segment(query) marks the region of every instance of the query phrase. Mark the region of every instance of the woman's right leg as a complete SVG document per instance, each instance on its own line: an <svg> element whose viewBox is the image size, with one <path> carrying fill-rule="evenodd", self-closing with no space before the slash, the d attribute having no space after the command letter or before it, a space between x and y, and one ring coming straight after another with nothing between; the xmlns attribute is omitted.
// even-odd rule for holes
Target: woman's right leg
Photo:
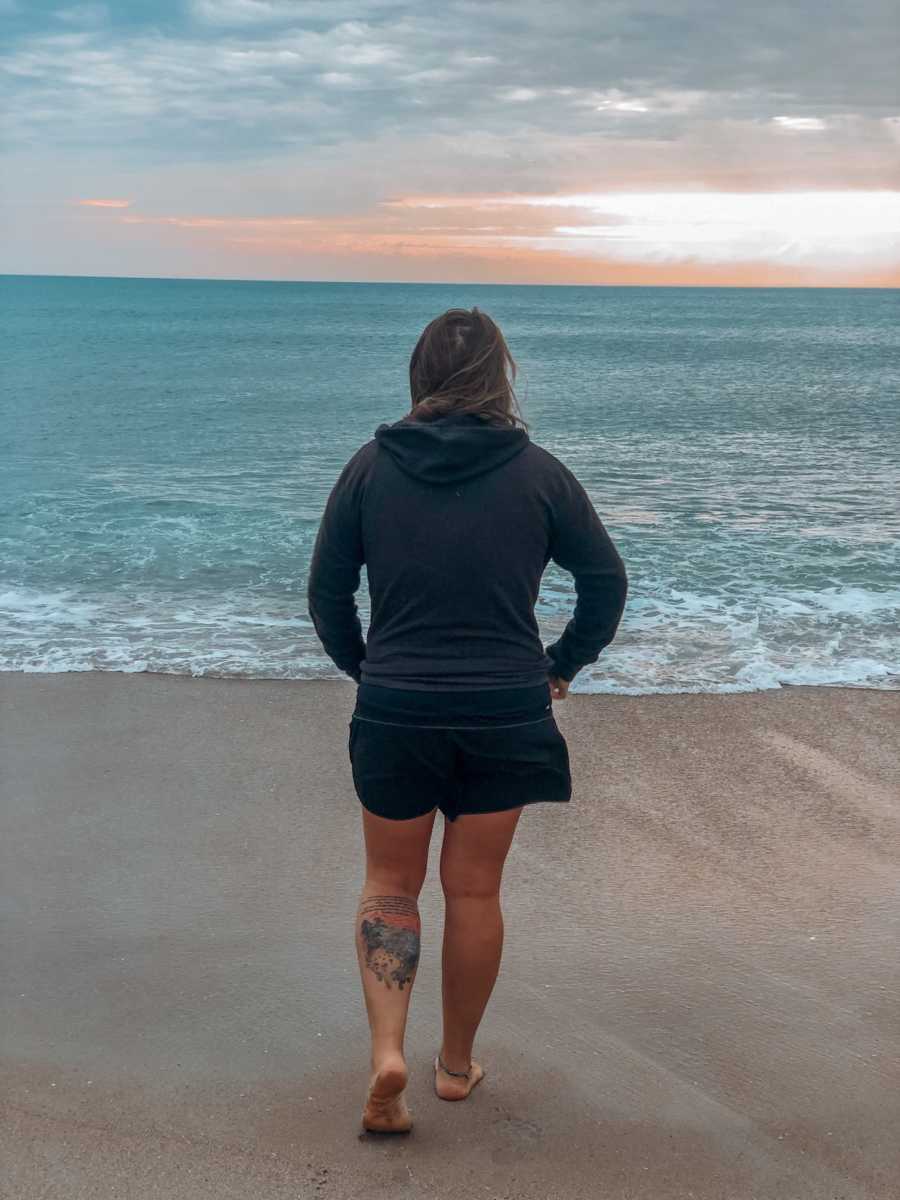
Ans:
<svg viewBox="0 0 900 1200"><path fill-rule="evenodd" d="M444 1030L440 1059L436 1080L437 1093L446 1100L462 1100L483 1075L482 1067L471 1060L474 1038L498 974L503 942L503 920L500 905L500 886L504 864L522 811L521 807L503 812L463 815L446 824L441 857L441 877L445 900L445 921L442 969L443 1013Z"/></svg>

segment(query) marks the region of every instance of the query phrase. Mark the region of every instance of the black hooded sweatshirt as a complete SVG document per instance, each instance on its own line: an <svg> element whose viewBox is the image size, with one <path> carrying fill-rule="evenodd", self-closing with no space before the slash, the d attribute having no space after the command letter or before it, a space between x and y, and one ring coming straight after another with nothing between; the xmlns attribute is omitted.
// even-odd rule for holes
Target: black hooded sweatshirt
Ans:
<svg viewBox="0 0 900 1200"><path fill-rule="evenodd" d="M309 614L326 651L339 668L359 682L404 689L444 691L530 687L546 682L549 674L570 680L612 640L622 615L627 588L625 566L579 481L557 458L531 441L525 429L488 423L473 414L452 414L426 423L407 418L377 427L375 437L350 458L331 492L313 550L308 587ZM543 649L534 612L542 574L551 559L574 576L577 599L573 616L559 639ZM365 642L354 597L365 564L371 602L370 624Z"/></svg>

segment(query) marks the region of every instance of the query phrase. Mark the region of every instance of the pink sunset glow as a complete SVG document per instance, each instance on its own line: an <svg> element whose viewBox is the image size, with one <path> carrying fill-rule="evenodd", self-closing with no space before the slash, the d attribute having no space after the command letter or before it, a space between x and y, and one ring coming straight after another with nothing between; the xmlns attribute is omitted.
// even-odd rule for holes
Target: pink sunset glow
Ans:
<svg viewBox="0 0 900 1200"><path fill-rule="evenodd" d="M258 278L296 278L310 259L330 260L339 279L347 268L361 270L362 277L410 280L756 286L900 286L900 192L881 190L872 192L734 193L710 192L622 193L553 195L406 196L389 199L366 213L338 217L157 215L142 214L137 206L110 219L145 236L164 257L178 252L220 259L222 275L249 270Z"/></svg>

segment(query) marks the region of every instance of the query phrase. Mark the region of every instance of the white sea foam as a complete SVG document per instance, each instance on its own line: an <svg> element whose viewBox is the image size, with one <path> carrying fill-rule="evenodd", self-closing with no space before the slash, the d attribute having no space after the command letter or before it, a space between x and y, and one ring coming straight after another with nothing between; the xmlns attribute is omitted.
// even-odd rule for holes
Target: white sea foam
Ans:
<svg viewBox="0 0 900 1200"><path fill-rule="evenodd" d="M801 588L781 595L716 594L671 588L632 597L616 641L575 680L574 691L622 694L755 691L801 684L863 686L894 689L900 687L900 591L831 586L818 592ZM39 672L103 670L286 679L341 677L319 646L302 595L266 597L238 591L189 596L147 587L141 592L93 594L74 588L44 592L9 588L0 594L0 669ZM557 579L542 596L541 629L545 642L559 635L571 612L572 593ZM360 606L364 627L368 614L363 592Z"/></svg>

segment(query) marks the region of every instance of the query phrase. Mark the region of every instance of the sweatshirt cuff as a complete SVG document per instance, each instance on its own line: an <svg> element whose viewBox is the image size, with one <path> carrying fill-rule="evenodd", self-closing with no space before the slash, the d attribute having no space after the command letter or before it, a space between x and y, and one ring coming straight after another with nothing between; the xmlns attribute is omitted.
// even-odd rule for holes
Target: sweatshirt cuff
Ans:
<svg viewBox="0 0 900 1200"><path fill-rule="evenodd" d="M558 678L571 682L577 673L579 668L572 669L563 664L558 657L558 643L545 647L545 652L551 659L554 665L553 674Z"/></svg>

